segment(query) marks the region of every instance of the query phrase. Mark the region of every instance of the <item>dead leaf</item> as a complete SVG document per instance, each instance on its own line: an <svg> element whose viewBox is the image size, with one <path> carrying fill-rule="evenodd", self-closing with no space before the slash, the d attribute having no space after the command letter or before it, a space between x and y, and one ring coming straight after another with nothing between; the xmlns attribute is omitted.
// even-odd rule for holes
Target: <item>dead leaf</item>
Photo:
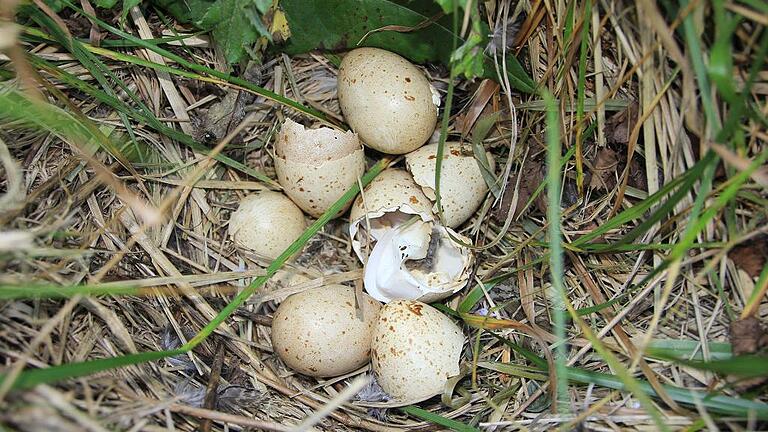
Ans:
<svg viewBox="0 0 768 432"><path fill-rule="evenodd" d="M589 185L590 189L609 190L616 186L616 174L619 161L619 154L606 146L598 151L594 161L592 170L593 174Z"/></svg>
<svg viewBox="0 0 768 432"><path fill-rule="evenodd" d="M757 318L753 317L741 319L732 322L730 326L730 335L732 348L732 352L734 356L749 354L755 354L760 350L768 347L768 335L765 328Z"/></svg>
<svg viewBox="0 0 768 432"><path fill-rule="evenodd" d="M758 277L768 261L768 235L763 234L757 236L750 240L742 243L732 249L728 254L729 257L737 267L745 271L750 277L754 278Z"/></svg>
<svg viewBox="0 0 768 432"><path fill-rule="evenodd" d="M607 142L610 144L627 144L632 130L637 122L639 114L637 103L631 103L625 110L618 112L607 119L605 129Z"/></svg>
<svg viewBox="0 0 768 432"><path fill-rule="evenodd" d="M514 217L518 217L525 209L524 207L533 194L544 181L546 174L546 168L542 160L534 159L528 159L521 169L522 171L519 184L517 202L515 209ZM515 182L517 182L517 177L513 176L506 180L510 183L506 187L499 206L494 209L492 215L498 221L502 222L507 219L515 190ZM542 191L532 203L539 211L546 212L546 192Z"/></svg>
<svg viewBox="0 0 768 432"><path fill-rule="evenodd" d="M491 101L492 97L498 93L499 88L499 84L489 79L485 79L480 84L474 94L472 100L466 110L466 113L461 116L461 120L457 122L457 131L465 136L469 135L476 121L489 107L488 103Z"/></svg>
<svg viewBox="0 0 768 432"><path fill-rule="evenodd" d="M730 328L730 336L733 356L756 354L768 348L768 334L764 325L756 317L749 317L731 322ZM749 379L745 379L735 376L729 376L728 380L733 383L734 387L738 390L743 391L764 384L768 379L765 377L758 377Z"/></svg>
<svg viewBox="0 0 768 432"><path fill-rule="evenodd" d="M212 145L225 137L237 127L246 116L246 107L255 100L255 94L248 92L230 88L222 99L205 110L201 110L199 117L194 119L194 125L196 129L195 139L207 145ZM258 85L260 73L258 64L250 63L243 74L243 78Z"/></svg>

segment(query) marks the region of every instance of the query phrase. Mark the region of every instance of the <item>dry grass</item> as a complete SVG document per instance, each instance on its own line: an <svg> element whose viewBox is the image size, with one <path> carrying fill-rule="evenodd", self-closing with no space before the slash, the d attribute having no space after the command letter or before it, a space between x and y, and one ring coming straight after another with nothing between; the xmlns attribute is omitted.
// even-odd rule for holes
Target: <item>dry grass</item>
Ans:
<svg viewBox="0 0 768 432"><path fill-rule="evenodd" d="M130 132L116 112L41 68L38 72L17 52L19 47L92 84L97 84L90 71L56 43L27 43L9 49L0 66L18 71L21 78L2 81L0 90L19 86L83 115L109 137L136 135L137 148L123 148L124 160L90 145L3 118L0 127L0 284L73 284L132 281L142 287L142 296L76 296L61 300L35 299L8 300L0 302L0 359L4 373L178 347L202 329L230 299L264 271L268 261L234 247L227 235L227 219L241 197L268 185L209 158L133 119ZM529 19L512 31L535 81L544 83L558 101L564 142L583 141L581 152L565 166L562 233L566 245L600 227L615 214L632 207L690 169L712 145L688 48L672 29L690 12L699 24L712 19L710 7L681 8L677 20L666 20L653 2L594 2L587 45L584 118L596 127L591 135L577 113L579 78L579 39L564 40L568 1L520 2ZM455 139L469 139L469 129L478 117L503 112L482 144L497 157L497 175L509 167L503 200L492 196L462 231L486 248L478 253L476 281L497 281L474 308L506 322L493 332L465 326L468 343L464 353L465 378L457 384L452 407L433 399L419 407L485 430L531 429L656 430L655 420L635 395L598 384L569 386L564 409L554 410L547 373L493 370L491 362L531 364L503 340L517 343L551 360L554 336L549 270L546 260L546 204L541 198L525 205L546 174L545 118L538 99L486 83L458 81L449 133ZM300 376L287 369L270 351L270 317L281 297L328 283L361 284L361 266L352 254L344 220L334 220L315 236L298 256L191 353L19 391L0 386L0 422L10 430L102 431L287 430L303 422L340 394L356 375L325 381ZM655 404L668 428L761 429L766 423L710 414L705 405L680 405L662 388L662 384L739 396L747 391L722 376L641 355L652 339L688 340L704 360L717 357L722 342L729 342L729 325L746 309L763 322L768 314L766 302L749 303L758 278L744 270L745 259L729 259L728 250L740 242L752 256L766 238L766 170L756 172L729 206L706 224L693 246L679 261L639 284L669 256L667 245L681 240L697 197L696 188L679 199L673 210L632 243L660 246L659 249L601 253L566 248L564 283L571 305L578 310L620 299L615 305L586 316L570 330L566 364L590 371L616 373L587 337L587 327L637 377L657 389ZM274 179L269 143L286 115L309 124L313 121L263 97L236 93L235 87L179 77L100 55L111 71L165 123L199 139L214 129L218 151ZM337 120L342 119L335 96L335 66L321 54L271 58L249 77L255 84L310 106ZM339 401L340 407L314 427L321 429L413 430L434 427L402 411ZM738 127L744 143L739 149L713 147L726 162L716 173L710 206L722 190L716 188L766 149L766 125L752 117ZM734 37L735 83L744 83L768 18L749 7ZM189 60L220 70L226 68L204 37L173 51ZM133 9L126 27L145 40L167 31L158 18ZM768 70L760 71L748 97L767 116ZM81 16L67 14L61 21L76 36L93 38L100 31ZM493 1L485 3L492 27L517 12ZM146 49L124 48L122 52L163 64L171 61ZM445 90L448 73L441 67L427 68L435 86ZM608 231L600 239L617 242L640 220ZM585 24L577 7L574 33ZM764 386L749 395L765 401ZM631 108L613 108L618 100ZM578 163L587 178L579 180ZM289 286L299 276L305 283ZM518 45L507 44L510 56Z"/></svg>

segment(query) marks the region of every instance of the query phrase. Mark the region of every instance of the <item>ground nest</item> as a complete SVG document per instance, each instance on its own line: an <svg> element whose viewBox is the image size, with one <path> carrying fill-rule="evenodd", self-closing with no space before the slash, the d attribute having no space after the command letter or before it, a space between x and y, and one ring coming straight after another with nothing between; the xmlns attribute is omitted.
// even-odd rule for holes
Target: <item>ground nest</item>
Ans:
<svg viewBox="0 0 768 432"><path fill-rule="evenodd" d="M276 188L273 143L286 117L308 127L344 124L336 93L339 52L318 51L290 56L269 50L257 61L228 66L210 38L147 7L133 7L123 21L119 10L95 9L85 0L86 10L144 40L183 34L161 46L179 59L135 45L104 44L121 39L78 12L38 9L82 44L66 48L38 21L25 21L15 42L5 43L0 25L0 160L0 426L19 431L324 430L546 430L559 427L565 430L766 429L768 416L764 361L768 246L766 144L768 69L754 66L767 47L768 10L753 2L729 3L727 13L741 18L732 31L730 61L733 95L727 95L699 61L717 40L704 29L721 10L705 2L670 12L644 2L592 2L589 10L572 2L483 2L481 9L492 34L488 57L517 56L527 73L553 97L519 91L504 80L451 78L450 68L435 61L418 65L443 98L437 128L430 142L438 142L450 82L454 93L447 125L447 140L488 151L494 158L496 183L475 215L456 230L478 246L468 287L442 302L466 335L459 376L451 379L443 394L407 408L392 407L374 380L354 395L344 395L346 387L372 375L368 368L333 379L313 379L288 369L273 352L270 337L272 314L286 296L332 283L362 289L363 267L352 249L346 215L328 222L277 270L271 260L235 245L228 234L228 219L245 195ZM181 60L231 75L324 114L326 123L238 83L187 67ZM553 136L562 143L560 197L548 195L548 147ZM265 273L269 278L219 323L216 317ZM550 203L559 204L562 250L553 249ZM175 352L203 334L207 336L189 352ZM369 169L386 155L366 151ZM122 363L82 362L130 356ZM35 111L33 101L44 101L55 108ZM404 167L403 158L391 157L389 166ZM95 59L107 67L100 70L82 59ZM703 42L702 52L692 51L691 40Z"/></svg>

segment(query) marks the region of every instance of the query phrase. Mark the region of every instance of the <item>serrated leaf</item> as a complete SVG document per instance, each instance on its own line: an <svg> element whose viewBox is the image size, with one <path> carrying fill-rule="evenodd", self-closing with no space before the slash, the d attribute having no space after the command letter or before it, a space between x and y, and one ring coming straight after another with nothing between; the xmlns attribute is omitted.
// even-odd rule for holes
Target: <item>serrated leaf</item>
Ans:
<svg viewBox="0 0 768 432"><path fill-rule="evenodd" d="M253 24L253 20L260 18L251 16L257 13L252 0L218 0L208 10L199 21L198 26L205 29L210 29L217 45L222 51L228 63L235 63L244 58L247 48L253 45L259 36L259 33ZM262 26L265 33L266 29Z"/></svg>
<svg viewBox="0 0 768 432"><path fill-rule="evenodd" d="M364 40L359 46L379 47L397 53L416 63L435 61L448 65L452 62L453 33L443 19L424 27L407 32L386 31L370 32L387 26L414 28L427 22L443 10L436 3L421 1L404 1L400 3L388 0L319 0L308 2L301 0L280 0L280 6L285 12L292 35L283 49L289 54L298 54L317 49L332 51L341 51L357 47L359 42ZM483 59L484 77L497 79L491 58L474 49L483 49L483 32L476 32L481 42L464 48L469 56L462 56L460 66L470 73L479 70L478 64L471 61L475 58ZM527 92L535 91L535 84L513 55L508 57L509 82L517 89ZM460 40L459 44L463 46L467 40Z"/></svg>

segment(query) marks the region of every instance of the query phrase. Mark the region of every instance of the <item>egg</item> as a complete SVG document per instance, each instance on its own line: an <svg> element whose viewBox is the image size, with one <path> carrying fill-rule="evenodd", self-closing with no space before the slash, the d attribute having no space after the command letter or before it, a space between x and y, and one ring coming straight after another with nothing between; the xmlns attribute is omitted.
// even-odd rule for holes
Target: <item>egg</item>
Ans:
<svg viewBox="0 0 768 432"><path fill-rule="evenodd" d="M407 60L397 54L377 48L359 48L348 53L341 63L338 76L338 95L340 106L346 121L368 147L388 154L404 154L414 150L424 144L434 132L437 119L440 96L421 71Z"/></svg>
<svg viewBox="0 0 768 432"><path fill-rule="evenodd" d="M464 341L463 333L455 323L436 309L424 303L411 300L396 300L382 306L373 333L371 356L373 370L378 383L382 388L394 401L406 404L422 401L442 392L448 378L460 374L459 363Z"/></svg>
<svg viewBox="0 0 768 432"><path fill-rule="evenodd" d="M303 212L290 199L281 193L265 190L246 196L240 203L236 211L232 213L229 222L229 233L234 242L239 246L249 249L264 257L273 259L277 257L301 235L307 227Z"/></svg>
<svg viewBox="0 0 768 432"><path fill-rule="evenodd" d="M455 228L459 226L471 217L477 210L485 199L488 189L480 167L474 157L463 153L459 143L445 143L440 181L441 202L443 209L444 222L448 227ZM435 177L437 144L428 144L406 155L406 165L416 183L421 186L424 193L430 200L435 201ZM488 160L493 170L493 157L487 152ZM436 213L438 208L432 209Z"/></svg>
<svg viewBox="0 0 768 432"><path fill-rule="evenodd" d="M368 185L354 203L350 212L350 225L349 230L353 248L364 266L364 285L367 292L375 299L385 303L395 299L417 299L423 301L434 301L447 297L460 290L468 283L474 257L470 249L452 240L451 237L459 239L462 243L470 244L471 240L436 222L431 210L431 203L406 171L388 168Z"/></svg>
<svg viewBox="0 0 768 432"><path fill-rule="evenodd" d="M310 216L319 217L347 191L365 173L365 158L363 148L356 134L350 131L342 132L325 127L314 129L307 129L290 119L286 119L277 137L275 145L275 168L278 181L290 199ZM335 216L342 214L350 206L348 205Z"/></svg>
<svg viewBox="0 0 768 432"><path fill-rule="evenodd" d="M372 334L378 315L380 304L364 293L360 309L356 309L356 299L354 289L340 285L329 285L295 294L290 296L280 304L273 317L271 336L274 351L288 367L303 374L316 377L330 377L342 375L353 371L368 363L370 357Z"/></svg>

